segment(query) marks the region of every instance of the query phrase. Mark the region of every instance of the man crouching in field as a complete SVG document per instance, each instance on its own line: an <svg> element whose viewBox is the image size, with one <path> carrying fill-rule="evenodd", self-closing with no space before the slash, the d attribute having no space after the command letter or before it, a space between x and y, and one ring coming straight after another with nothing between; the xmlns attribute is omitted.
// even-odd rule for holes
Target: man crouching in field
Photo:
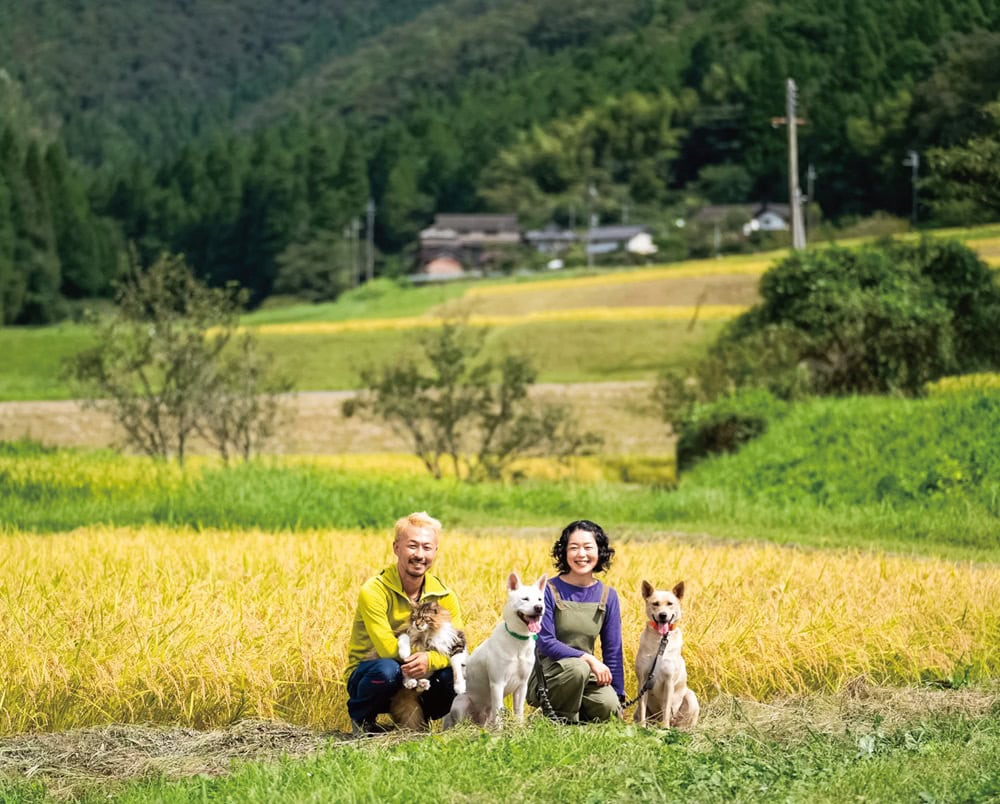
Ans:
<svg viewBox="0 0 1000 804"><path fill-rule="evenodd" d="M395 523L393 549L398 561L364 583L361 589L351 632L348 662L345 672L349 699L347 705L354 735L360 735L384 731L376 722L377 715L390 711L390 700L401 687L405 677L416 679L429 677L430 687L420 695L419 701L425 721L441 718L449 712L454 697L453 676L448 657L434 651L414 652L404 662L398 659L397 635L408 627L412 609L417 603L433 599L451 614L453 628L462 629L461 612L456 596L434 575L429 572L437 553L442 524L422 511L400 519Z"/></svg>

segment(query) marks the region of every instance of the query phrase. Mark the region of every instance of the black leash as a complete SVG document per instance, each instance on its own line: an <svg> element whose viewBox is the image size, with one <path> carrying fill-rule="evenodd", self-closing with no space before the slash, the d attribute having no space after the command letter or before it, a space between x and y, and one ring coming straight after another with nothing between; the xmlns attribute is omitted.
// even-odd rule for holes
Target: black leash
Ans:
<svg viewBox="0 0 1000 804"><path fill-rule="evenodd" d="M535 649L535 668L537 669L539 682L538 687L539 697L542 705L541 708L545 716L556 722L563 722L566 720L556 713L549 697L548 688L542 663L542 657L536 640Z"/></svg>
<svg viewBox="0 0 1000 804"><path fill-rule="evenodd" d="M647 676L636 696L622 704L623 710L633 705L651 688L653 676L656 666L664 651L670 635L669 630L663 634L657 652Z"/></svg>
<svg viewBox="0 0 1000 804"><path fill-rule="evenodd" d="M560 722L565 720L556 714L549 697L547 683L541 659L539 648L536 641L535 650L535 667L537 668L539 681L538 690L543 712L546 716L555 721ZM667 631L662 637L655 657L646 678L635 697L623 703L621 707L622 711L636 703L651 687L656 665L664 652L671 632Z"/></svg>

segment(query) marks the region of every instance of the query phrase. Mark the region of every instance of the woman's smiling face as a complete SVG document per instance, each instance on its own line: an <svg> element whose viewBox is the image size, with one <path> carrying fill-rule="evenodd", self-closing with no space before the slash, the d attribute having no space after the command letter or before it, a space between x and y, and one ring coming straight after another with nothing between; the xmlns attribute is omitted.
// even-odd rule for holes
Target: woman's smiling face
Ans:
<svg viewBox="0 0 1000 804"><path fill-rule="evenodd" d="M599 560L599 549L593 533L578 528L568 538L566 549L566 561L572 575L588 575L592 574Z"/></svg>

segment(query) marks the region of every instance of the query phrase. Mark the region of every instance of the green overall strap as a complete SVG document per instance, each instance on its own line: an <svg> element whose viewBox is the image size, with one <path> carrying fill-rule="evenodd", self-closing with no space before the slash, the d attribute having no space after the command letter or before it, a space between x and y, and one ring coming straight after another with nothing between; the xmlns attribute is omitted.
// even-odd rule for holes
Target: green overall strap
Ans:
<svg viewBox="0 0 1000 804"><path fill-rule="evenodd" d="M561 610L565 608L565 603L553 581L549 581L548 586L553 595L557 608Z"/></svg>

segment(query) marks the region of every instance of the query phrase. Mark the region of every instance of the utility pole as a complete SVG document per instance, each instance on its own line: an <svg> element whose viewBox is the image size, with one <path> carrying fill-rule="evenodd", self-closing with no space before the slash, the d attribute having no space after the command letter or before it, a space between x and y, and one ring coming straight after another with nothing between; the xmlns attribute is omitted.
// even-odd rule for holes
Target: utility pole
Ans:
<svg viewBox="0 0 1000 804"><path fill-rule="evenodd" d="M592 181L588 185L588 199L587 210L588 226L586 242L587 260L587 264L588 268L593 267L593 255L591 245L591 231L596 225L596 214L593 210L594 200L597 196L597 190Z"/></svg>
<svg viewBox="0 0 1000 804"><path fill-rule="evenodd" d="M804 249L806 244L802 218L801 197L798 174L797 131L797 126L805 124L804 120L796 117L797 93L797 88L793 79L789 78L786 84L786 116L782 118L772 118L771 122L773 127L783 124L787 124L788 132L789 190L789 204L791 212L792 244L793 249Z"/></svg>
<svg viewBox="0 0 1000 804"><path fill-rule="evenodd" d="M903 160L902 165L911 167L911 178L912 192L911 211L911 226L916 229L918 217L918 205L917 190L920 159L917 151L910 149L907 158Z"/></svg>
<svg viewBox="0 0 1000 804"><path fill-rule="evenodd" d="M368 282L372 281L374 277L374 229L375 207L373 199L369 198L366 207L366 277Z"/></svg>
<svg viewBox="0 0 1000 804"><path fill-rule="evenodd" d="M352 218L347 230L349 258L352 282L352 287L357 287L360 283L360 270L358 240L358 235L360 224L357 218Z"/></svg>

